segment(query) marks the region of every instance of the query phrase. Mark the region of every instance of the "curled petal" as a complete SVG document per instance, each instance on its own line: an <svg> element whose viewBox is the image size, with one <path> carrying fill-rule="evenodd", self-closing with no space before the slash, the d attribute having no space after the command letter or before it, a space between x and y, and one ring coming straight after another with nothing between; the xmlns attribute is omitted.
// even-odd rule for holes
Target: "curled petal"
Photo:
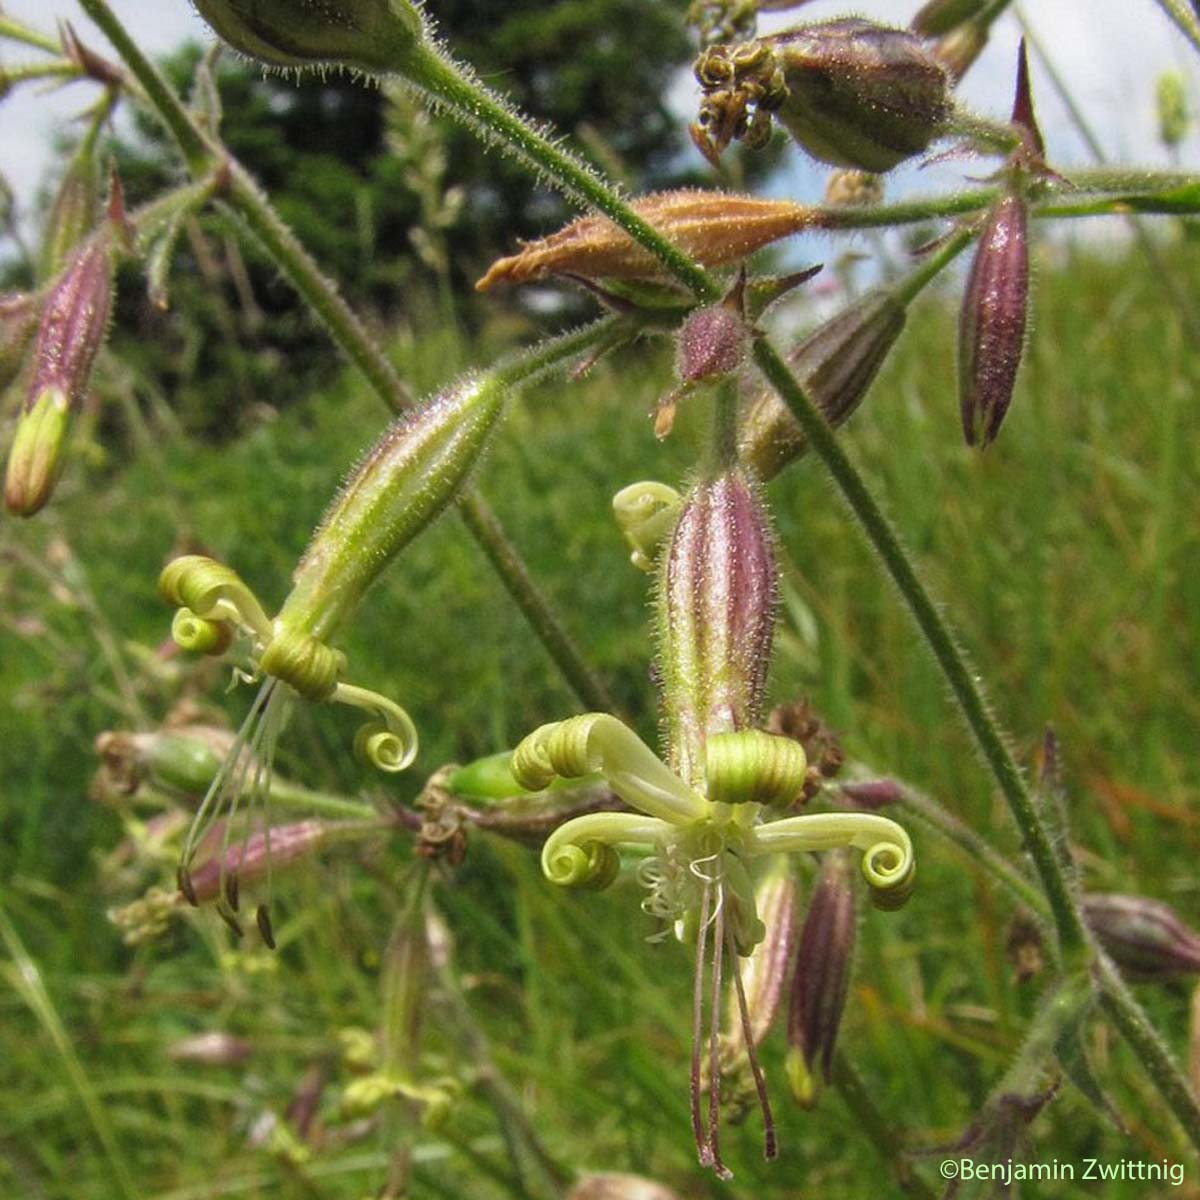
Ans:
<svg viewBox="0 0 1200 1200"><path fill-rule="evenodd" d="M736 803L787 804L800 794L806 779L807 763L804 748L795 740L756 729L709 735L705 747L705 769L708 799L714 802Z"/></svg>
<svg viewBox="0 0 1200 1200"><path fill-rule="evenodd" d="M660 545L669 533L677 517L681 503L680 493L670 486L654 481L642 481L623 488L612 500L614 518L631 549L631 563L642 571L651 571Z"/></svg>
<svg viewBox="0 0 1200 1200"><path fill-rule="evenodd" d="M520 743L513 755L512 771L520 785L533 791L546 788L556 777L575 778L600 773L616 793L631 806L648 815L678 824L699 820L708 814L709 805L674 774L632 730L608 714L592 713L541 726Z"/></svg>
<svg viewBox="0 0 1200 1200"><path fill-rule="evenodd" d="M262 671L288 684L306 698L318 701L328 699L335 695L339 679L346 667L345 656L317 638L293 630L277 620L273 638L264 649L259 661Z"/></svg>
<svg viewBox="0 0 1200 1200"><path fill-rule="evenodd" d="M395 773L405 770L414 760L420 747L417 729L407 711L387 697L353 685L338 683L330 695L330 699L372 712L377 718L360 729L355 740L355 752L376 768L384 772Z"/></svg>
<svg viewBox="0 0 1200 1200"><path fill-rule="evenodd" d="M541 861L544 874L552 882L565 886L600 888L606 886L615 876L619 863L614 846L621 844L657 845L670 836L671 825L656 818L624 813L594 813L572 819L555 830L544 844Z"/></svg>
<svg viewBox="0 0 1200 1200"><path fill-rule="evenodd" d="M862 874L872 889L872 901L879 908L897 908L909 897L915 876L915 858L908 834L898 823L877 814L859 813L824 813L793 817L759 826L752 831L747 846L750 853L820 851L843 846L851 846L862 851Z"/></svg>
<svg viewBox="0 0 1200 1200"><path fill-rule="evenodd" d="M195 654L220 655L227 650L231 642L231 630L227 622L200 617L187 607L178 608L172 622L171 634L175 643L184 650Z"/></svg>
<svg viewBox="0 0 1200 1200"><path fill-rule="evenodd" d="M272 637L271 623L251 590L231 568L205 556L189 555L175 559L166 566L159 577L159 592L168 603L189 609L198 616L207 619L233 620L266 641Z"/></svg>

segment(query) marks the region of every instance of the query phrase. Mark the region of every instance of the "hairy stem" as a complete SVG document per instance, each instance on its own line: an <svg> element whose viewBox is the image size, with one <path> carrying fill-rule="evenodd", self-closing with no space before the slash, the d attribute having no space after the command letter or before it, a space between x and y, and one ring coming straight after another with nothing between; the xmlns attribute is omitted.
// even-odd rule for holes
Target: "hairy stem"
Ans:
<svg viewBox="0 0 1200 1200"><path fill-rule="evenodd" d="M1159 7L1196 51L1200 51L1200 21L1182 0L1156 0Z"/></svg>

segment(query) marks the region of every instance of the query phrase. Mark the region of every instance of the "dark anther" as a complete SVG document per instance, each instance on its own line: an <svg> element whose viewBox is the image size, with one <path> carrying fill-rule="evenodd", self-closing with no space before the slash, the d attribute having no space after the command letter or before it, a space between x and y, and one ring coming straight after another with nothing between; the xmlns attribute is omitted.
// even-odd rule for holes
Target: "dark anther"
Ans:
<svg viewBox="0 0 1200 1200"><path fill-rule="evenodd" d="M239 881L236 872L231 872L225 877L224 888L225 897L230 908L235 913L239 911Z"/></svg>
<svg viewBox="0 0 1200 1200"><path fill-rule="evenodd" d="M256 909L255 917L257 926L264 943L269 949L276 950L276 945L269 913L266 904L259 904Z"/></svg>
<svg viewBox="0 0 1200 1200"><path fill-rule="evenodd" d="M216 904L216 910L218 914L239 940L244 936L244 931L237 917L223 899Z"/></svg>
<svg viewBox="0 0 1200 1200"><path fill-rule="evenodd" d="M181 863L178 867L176 876L178 889L191 906L199 908L199 902L187 866Z"/></svg>

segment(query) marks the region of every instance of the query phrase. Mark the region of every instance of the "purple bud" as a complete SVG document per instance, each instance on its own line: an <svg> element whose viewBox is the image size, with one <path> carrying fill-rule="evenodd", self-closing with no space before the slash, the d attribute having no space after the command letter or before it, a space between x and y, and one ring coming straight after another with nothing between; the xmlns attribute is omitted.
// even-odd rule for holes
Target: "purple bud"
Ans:
<svg viewBox="0 0 1200 1200"><path fill-rule="evenodd" d="M1011 118L1012 122L1021 132L1026 149L1039 159L1043 158L1045 151L1044 140L1037 121L1033 106L1030 83L1025 38L1019 44L1017 76L1014 103Z"/></svg>
<svg viewBox="0 0 1200 1200"><path fill-rule="evenodd" d="M894 780L883 778L883 779L848 782L841 785L842 794L857 808L869 811L876 811L903 800L903 791Z"/></svg>
<svg viewBox="0 0 1200 1200"><path fill-rule="evenodd" d="M69 424L86 391L95 359L107 333L111 311L113 259L109 238L101 236L84 243L50 290L42 310L34 352L34 371L9 457L5 489L5 505L17 515L32 516L49 500L60 473Z"/></svg>
<svg viewBox="0 0 1200 1200"><path fill-rule="evenodd" d="M236 877L243 884L252 883L265 875L268 865L274 870L308 857L337 834L337 824L312 819L253 831L242 844L230 846L224 853L224 873L220 849L209 859L186 874L185 898L191 903L215 900L222 896L222 878ZM213 829L223 838L223 824Z"/></svg>
<svg viewBox="0 0 1200 1200"><path fill-rule="evenodd" d="M1162 980L1200 972L1200 935L1188 927L1170 905L1147 897L1131 895L1095 893L1084 896L1083 907L1085 919L1102 946L1125 974L1140 980Z"/></svg>
<svg viewBox="0 0 1200 1200"><path fill-rule="evenodd" d="M787 357L808 393L833 427L838 427L851 416L865 396L887 356L903 330L906 319L905 305L890 291L873 291L846 307L812 332ZM741 451L764 480L769 480L806 450L806 439L790 410L772 390L765 390L750 402L742 423Z"/></svg>
<svg viewBox="0 0 1200 1200"><path fill-rule="evenodd" d="M753 728L758 722L773 636L777 589L777 569L768 520L754 485L742 468L734 467L699 482L685 495L668 549L663 555L658 601L660 687L670 762L684 779L697 786L704 784L705 742L709 734Z"/></svg>
<svg viewBox="0 0 1200 1200"><path fill-rule="evenodd" d="M995 439L1010 404L1024 346L1029 280L1026 205L1022 196L1011 192L996 202L985 223L967 281L960 317L959 338L959 382L962 423L966 444L986 447Z"/></svg>
<svg viewBox="0 0 1200 1200"><path fill-rule="evenodd" d="M685 387L715 380L736 371L743 363L749 342L749 331L742 315L734 307L722 302L696 311L689 315L679 332L677 346L678 351L677 368L680 381Z"/></svg>
<svg viewBox="0 0 1200 1200"><path fill-rule="evenodd" d="M833 1053L848 990L856 930L855 905L848 860L843 852L830 852L823 859L821 871L801 932L789 1008L788 1038L791 1049L788 1058L788 1071L796 1098L807 1106L815 1100L819 1079L828 1082L832 1072Z"/></svg>

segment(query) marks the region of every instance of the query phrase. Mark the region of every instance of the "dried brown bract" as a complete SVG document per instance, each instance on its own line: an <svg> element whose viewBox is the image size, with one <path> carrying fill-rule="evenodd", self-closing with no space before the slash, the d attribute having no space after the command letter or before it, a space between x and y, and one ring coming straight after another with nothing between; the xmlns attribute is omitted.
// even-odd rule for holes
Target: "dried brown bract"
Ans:
<svg viewBox="0 0 1200 1200"><path fill-rule="evenodd" d="M785 200L698 189L682 189L648 195L633 202L632 207L663 235L705 267L719 267L744 258L768 244L818 225L819 215L814 208ZM576 220L554 234L525 244L517 254L497 260L476 284L477 291L487 291L499 282L521 283L568 273L590 279L667 279L660 261L606 217L591 215Z"/></svg>

